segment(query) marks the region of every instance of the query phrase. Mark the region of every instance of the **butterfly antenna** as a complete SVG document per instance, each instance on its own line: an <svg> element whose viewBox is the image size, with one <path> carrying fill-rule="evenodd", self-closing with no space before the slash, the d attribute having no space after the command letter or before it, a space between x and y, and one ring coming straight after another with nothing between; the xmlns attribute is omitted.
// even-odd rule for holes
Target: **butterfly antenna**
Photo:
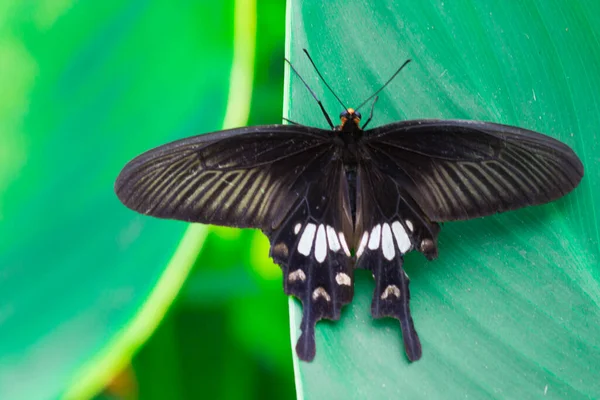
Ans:
<svg viewBox="0 0 600 400"><path fill-rule="evenodd" d="M369 124L373 117L374 109L375 105L377 102L379 97L377 96L376 96L372 104L372 105L369 117L362 127L361 129L365 130L368 124Z"/></svg>
<svg viewBox="0 0 600 400"><path fill-rule="evenodd" d="M411 59L407 59L398 69L388 80L385 84L356 108L355 111L357 111L374 97L380 93L400 72L410 61L411 63Z"/></svg>
<svg viewBox="0 0 600 400"><path fill-rule="evenodd" d="M322 103L313 91L302 77L287 58L283 59L288 63L290 67L302 82L309 91L313 97L317 102L323 113L327 121L331 128L332 129L334 129L334 126L331 120Z"/></svg>
<svg viewBox="0 0 600 400"><path fill-rule="evenodd" d="M318 69L308 52L305 48L303 50L306 55L313 66L318 75L326 86L346 111L348 108L341 100L336 94L331 87L326 81Z"/></svg>
<svg viewBox="0 0 600 400"><path fill-rule="evenodd" d="M283 120L289 123L289 124L296 125L301 125L301 124L284 117L281 119Z"/></svg>

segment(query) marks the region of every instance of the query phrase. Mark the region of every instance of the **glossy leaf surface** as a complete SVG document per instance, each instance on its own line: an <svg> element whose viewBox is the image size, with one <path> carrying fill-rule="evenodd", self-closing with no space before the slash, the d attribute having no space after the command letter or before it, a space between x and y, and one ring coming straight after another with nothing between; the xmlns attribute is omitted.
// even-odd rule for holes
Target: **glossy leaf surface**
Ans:
<svg viewBox="0 0 600 400"><path fill-rule="evenodd" d="M600 171L598 133L600 122L600 44L596 27L600 25L600 9L596 3L586 1L516 2L371 2L359 1L332 3L290 1L288 5L288 56L334 117L342 108L316 76L301 50L306 46L327 81L350 108L371 95L407 57L414 60L380 96L371 127L403 119L432 118L465 118L509 124L542 132L569 144L582 159L586 174L580 186L570 195L551 204L471 221L444 224L439 237L439 258L432 263L415 253L406 257L405 267L411 279L411 309L423 346L423 359L410 365L403 354L399 326L391 320L373 321L370 315L373 280L365 273L358 273L354 302L343 311L341 321L317 325L317 355L313 363L296 362L297 392L305 397L372 398L546 397L551 398L597 397L600 393L600 329L600 261L597 208L600 192ZM289 119L309 125L326 127L326 123L313 99L295 76L288 77L287 103ZM301 312L298 302L291 301L292 342L298 337Z"/></svg>

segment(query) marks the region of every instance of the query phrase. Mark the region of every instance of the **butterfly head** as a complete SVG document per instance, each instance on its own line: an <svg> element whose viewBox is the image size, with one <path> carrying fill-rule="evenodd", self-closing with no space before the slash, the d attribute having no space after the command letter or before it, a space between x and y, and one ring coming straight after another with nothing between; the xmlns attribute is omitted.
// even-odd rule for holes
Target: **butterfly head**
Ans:
<svg viewBox="0 0 600 400"><path fill-rule="evenodd" d="M340 115L341 124L341 128L343 129L347 122L351 121L353 125L359 126L360 121L361 119L361 113L351 108L347 108L349 109L343 111Z"/></svg>

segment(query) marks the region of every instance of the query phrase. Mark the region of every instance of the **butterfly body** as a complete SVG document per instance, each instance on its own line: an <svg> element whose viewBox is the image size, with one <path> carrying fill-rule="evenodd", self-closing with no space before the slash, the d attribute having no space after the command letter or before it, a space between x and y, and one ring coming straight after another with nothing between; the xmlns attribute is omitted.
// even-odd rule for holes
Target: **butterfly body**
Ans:
<svg viewBox="0 0 600 400"><path fill-rule="evenodd" d="M352 300L355 268L370 269L376 281L370 313L375 317L392 317L399 320L407 356L412 361L421 358L421 346L410 312L409 278L403 270L404 254L415 249L430 259L437 257L437 240L441 222L474 218L555 200L575 188L583 176L583 167L579 159L568 146L550 137L528 130L494 123L458 120L418 120L398 122L363 131L360 126L360 114L348 108L341 114L341 124L331 130L295 125L272 125L241 128L211 133L177 141L146 152L128 163L117 179L115 190L121 201L133 210L157 217L220 225L261 229L271 242L270 256L282 268L285 293L299 298L303 305L302 332L296 346L297 355L304 360L313 360L316 351L314 326L321 318L339 320L343 306Z"/></svg>

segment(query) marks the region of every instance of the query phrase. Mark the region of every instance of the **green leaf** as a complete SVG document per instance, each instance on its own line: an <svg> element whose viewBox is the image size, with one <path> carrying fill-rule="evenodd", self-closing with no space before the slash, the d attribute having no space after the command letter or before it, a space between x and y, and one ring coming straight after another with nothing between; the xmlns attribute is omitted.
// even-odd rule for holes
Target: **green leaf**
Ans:
<svg viewBox="0 0 600 400"><path fill-rule="evenodd" d="M195 135L200 124L207 131L244 124L248 114L252 80L255 17L253 1L237 0L235 25L221 23L228 14L234 15L234 2L209 2L183 8L169 1L139 2L106 1L90 3L46 0L35 4L16 2L4 4L0 29L0 85L4 89L0 105L0 294L0 399L35 399L65 397L89 398L123 367L157 325L178 292L201 247L207 227L155 220L134 214L119 203L113 192L114 181L122 165L141 152L170 140ZM235 34L236 48L231 52Z"/></svg>
<svg viewBox="0 0 600 400"><path fill-rule="evenodd" d="M321 322L316 329L317 353L314 363L295 362L297 389L300 398L536 398L594 398L600 396L600 287L598 215L600 171L598 128L600 124L600 34L600 3L582 0L415 2L407 1L289 2L286 54L334 116L342 109L318 78L301 51L306 46L325 78L348 107L356 106L380 87L407 57L414 60L381 94L371 127L403 119L430 118L466 118L504 123L540 131L569 144L581 158L587 171L581 185L571 194L551 204L472 221L445 224L439 236L439 259L430 263L417 253L406 256L406 267L411 280L413 317L423 344L423 359L410 365L405 357L398 324L392 320L373 321L369 315L373 284L369 274L359 270L353 304L344 309L340 322ZM327 127L324 117L299 79L287 73L287 117L310 126ZM295 300L290 302L293 343L298 336L302 309Z"/></svg>

